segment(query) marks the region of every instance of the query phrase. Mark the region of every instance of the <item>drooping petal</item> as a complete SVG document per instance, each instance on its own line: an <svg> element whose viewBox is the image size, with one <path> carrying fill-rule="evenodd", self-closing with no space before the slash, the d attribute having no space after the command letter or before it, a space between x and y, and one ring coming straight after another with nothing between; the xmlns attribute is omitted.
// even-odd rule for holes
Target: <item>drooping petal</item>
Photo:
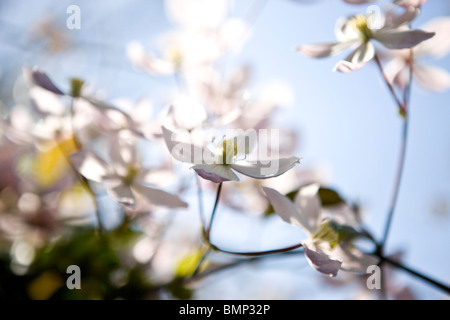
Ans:
<svg viewBox="0 0 450 320"><path fill-rule="evenodd" d="M309 57L316 58L323 58L335 55L352 46L357 43L357 40L352 40L354 41L339 42L320 44L302 45L297 48L297 51Z"/></svg>
<svg viewBox="0 0 450 320"><path fill-rule="evenodd" d="M158 206L162 206L170 208L186 208L188 207L187 203L183 201L177 196L161 190L145 186L137 184L134 184L132 187L133 190L142 195L146 198L153 204Z"/></svg>
<svg viewBox="0 0 450 320"><path fill-rule="evenodd" d="M336 277L340 268L341 270L342 261L332 258L318 249L312 243L308 241L304 241L303 244L304 252L308 262L313 268L322 273L328 275L332 277Z"/></svg>
<svg viewBox="0 0 450 320"><path fill-rule="evenodd" d="M357 65L345 60L341 60L343 61L338 62L334 68L333 71L337 71L343 73L349 73L360 69L365 65L363 64Z"/></svg>
<svg viewBox="0 0 450 320"><path fill-rule="evenodd" d="M263 190L267 198L277 214L285 221L290 224L304 228L307 232L309 231L303 223L303 220L293 202L286 197L275 190L267 187L263 187Z"/></svg>
<svg viewBox="0 0 450 320"><path fill-rule="evenodd" d="M183 142L177 139L176 135L174 132L163 126L162 129L164 139L169 151L174 158L179 161L187 163L202 164L203 162L204 151L202 148L190 143ZM190 134L186 131L188 138Z"/></svg>
<svg viewBox="0 0 450 320"><path fill-rule="evenodd" d="M80 173L82 175L89 180L97 182L101 182L104 176L108 174L110 170L108 164L104 161L95 155L89 152L84 151L80 151L70 156L72 163L75 167Z"/></svg>
<svg viewBox="0 0 450 320"><path fill-rule="evenodd" d="M396 56L387 63L384 69L384 73L389 80L391 84L395 84L401 88L405 88L409 79L409 74L406 61L403 56ZM406 72L406 78L402 76ZM405 49L410 52L411 50Z"/></svg>
<svg viewBox="0 0 450 320"><path fill-rule="evenodd" d="M372 43L370 42L365 42L358 47L346 60L350 62L355 65L363 65L369 61L374 57L375 53L375 49Z"/></svg>
<svg viewBox="0 0 450 320"><path fill-rule="evenodd" d="M131 189L129 186L125 185L119 180L114 181L110 180L105 180L106 188L107 191L110 196L116 201L124 205L128 206L132 206L134 205L136 201Z"/></svg>
<svg viewBox="0 0 450 320"><path fill-rule="evenodd" d="M396 9L395 11L393 6L392 10L388 10L386 13L385 22L384 26L386 27L384 28L397 28L402 26L406 26L410 24L412 20L413 20L420 14L420 10L417 8L411 7L407 7L404 12L400 14L396 14Z"/></svg>
<svg viewBox="0 0 450 320"><path fill-rule="evenodd" d="M352 248L344 244L335 248L332 253L333 257L337 257L342 260L342 270L359 273L365 274L369 266L373 265L377 265L380 259L373 255L363 253L359 250L355 248Z"/></svg>
<svg viewBox="0 0 450 320"><path fill-rule="evenodd" d="M47 74L35 67L31 70L27 68L24 68L24 72L27 77L36 85L42 88L52 92L55 94L60 95L64 95L64 93L57 87L56 86L48 76Z"/></svg>
<svg viewBox="0 0 450 320"><path fill-rule="evenodd" d="M402 49L411 48L428 39L432 38L436 34L433 32L427 32L420 30L406 30L384 29L374 31L373 38L381 43L386 47L390 49Z"/></svg>
<svg viewBox="0 0 450 320"><path fill-rule="evenodd" d="M231 169L229 165L215 164L199 164L192 167L200 177L213 182L218 183L229 181L239 181L239 179L236 175Z"/></svg>
<svg viewBox="0 0 450 320"><path fill-rule="evenodd" d="M47 90L45 90L40 87L34 87L29 92L32 105L36 108L38 112L42 112L42 113L61 116L66 111L66 107L62 103L59 97L52 92Z"/></svg>
<svg viewBox="0 0 450 320"><path fill-rule="evenodd" d="M335 66L334 71L338 71L343 73L347 73L358 70L362 67L375 56L375 49L372 43L368 42L364 42L343 61L341 61Z"/></svg>
<svg viewBox="0 0 450 320"><path fill-rule="evenodd" d="M422 66L416 65L414 69L414 73L416 77L416 79L423 87L432 91L440 92L444 92L450 89L450 73L446 70L438 67L432 66Z"/></svg>
<svg viewBox="0 0 450 320"><path fill-rule="evenodd" d="M301 218L301 222L305 229L309 231L309 234L313 234L320 224L321 204L320 197L319 199L318 192L320 187L318 183L314 183L300 188L294 201L297 209Z"/></svg>
<svg viewBox="0 0 450 320"><path fill-rule="evenodd" d="M291 157L289 158L285 158L274 160L268 161L267 163L259 162L255 163L251 163L243 161L235 163L230 165L232 169L242 174L253 178L260 179L264 179L276 177L281 175L292 168L298 163L300 162L300 158L296 157Z"/></svg>

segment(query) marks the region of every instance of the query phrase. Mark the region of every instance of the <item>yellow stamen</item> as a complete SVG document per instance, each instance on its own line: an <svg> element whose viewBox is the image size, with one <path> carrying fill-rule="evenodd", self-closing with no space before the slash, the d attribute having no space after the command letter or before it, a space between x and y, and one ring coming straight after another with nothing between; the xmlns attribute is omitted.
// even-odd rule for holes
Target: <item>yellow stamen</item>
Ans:
<svg viewBox="0 0 450 320"><path fill-rule="evenodd" d="M365 16L361 14L355 16L350 19L350 22L353 28L358 34L362 41L366 42L373 38L373 34L371 29L369 28L368 23L368 17Z"/></svg>

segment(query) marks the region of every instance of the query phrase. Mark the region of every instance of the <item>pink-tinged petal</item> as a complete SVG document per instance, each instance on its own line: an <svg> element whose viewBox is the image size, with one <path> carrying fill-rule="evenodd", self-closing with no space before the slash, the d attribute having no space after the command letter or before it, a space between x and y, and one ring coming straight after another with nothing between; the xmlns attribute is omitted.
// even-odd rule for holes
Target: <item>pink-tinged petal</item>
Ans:
<svg viewBox="0 0 450 320"><path fill-rule="evenodd" d="M47 74L35 67L33 70L29 70L28 68L24 69L25 74L27 75L32 82L34 84L55 94L60 95L64 95L64 93L57 87L56 86L48 76Z"/></svg>
<svg viewBox="0 0 450 320"><path fill-rule="evenodd" d="M370 42L365 42L358 47L346 60L354 64L355 65L363 65L372 59L375 55L375 49L372 43Z"/></svg>
<svg viewBox="0 0 450 320"><path fill-rule="evenodd" d="M251 163L243 161L235 163L230 165L232 169L242 174L253 178L260 179L266 179L276 177L281 175L287 171L293 168L296 164L300 163L300 158L296 157L292 157L288 158L285 158L274 160L269 161L266 163L259 162L255 163Z"/></svg>
<svg viewBox="0 0 450 320"><path fill-rule="evenodd" d="M415 58L423 56L429 56L435 58L441 58L445 56L450 53L450 38L448 35L450 28L450 17L438 17L431 20L427 23L423 25L421 29L427 31L436 33L435 37L429 40L422 43L414 48L414 54Z"/></svg>
<svg viewBox="0 0 450 320"><path fill-rule="evenodd" d="M156 58L146 53L143 47L139 42L133 42L127 45L127 55L130 60L134 66L138 67L150 73L150 74L167 76L175 73L176 69L174 65L168 61Z"/></svg>
<svg viewBox="0 0 450 320"><path fill-rule="evenodd" d="M420 13L420 9L412 7L407 7L403 13L401 14L396 14L396 12L393 6L392 10L387 11L386 14L385 20L385 24L384 24L386 28L397 28L401 26L405 26L410 24Z"/></svg>
<svg viewBox="0 0 450 320"><path fill-rule="evenodd" d="M320 44L304 45L297 47L297 51L309 57L316 58L323 58L335 55L352 46L357 42L355 41L348 41L344 42L339 42L324 44Z"/></svg>
<svg viewBox="0 0 450 320"><path fill-rule="evenodd" d="M372 43L368 42L364 42L347 57L346 60L340 62L335 66L334 71L338 71L343 73L347 73L355 71L360 69L369 61L375 56L375 49Z"/></svg>
<svg viewBox="0 0 450 320"><path fill-rule="evenodd" d="M138 137L131 132L127 130L120 130L116 135L112 137L112 141L109 150L109 156L113 167L119 175L126 175L128 170L129 166L137 163L137 151Z"/></svg>
<svg viewBox="0 0 450 320"><path fill-rule="evenodd" d="M357 249L349 246L344 245L340 245L333 250L332 253L334 257L338 257L342 262L341 269L347 271L364 274L366 273L368 267L372 265L376 265L379 263L380 259L373 255L363 253Z"/></svg>
<svg viewBox="0 0 450 320"><path fill-rule="evenodd" d="M106 188L109 195L116 201L126 206L132 206L134 205L136 201L134 196L130 187L125 185L119 180L115 181L109 185L109 183L106 183ZM107 182L113 182L111 181L104 181Z"/></svg>
<svg viewBox="0 0 450 320"><path fill-rule="evenodd" d="M343 61L338 62L334 68L333 71L337 71L343 73L348 73L361 69L364 65L365 64L361 64L357 65L345 60L341 60Z"/></svg>
<svg viewBox="0 0 450 320"><path fill-rule="evenodd" d="M104 161L95 155L89 152L84 151L80 151L70 156L72 163L82 176L83 175L86 179L98 182L102 182L104 176L106 176L109 172L109 165Z"/></svg>
<svg viewBox="0 0 450 320"><path fill-rule="evenodd" d="M191 143L188 143L178 140L176 133L163 126L162 129L163 137L167 147L172 156L177 160L185 163L202 164L203 162L204 150L201 148ZM184 138L189 139L189 134L186 130L185 133L188 135Z"/></svg>
<svg viewBox="0 0 450 320"><path fill-rule="evenodd" d="M332 277L336 277L340 269L341 269L342 261L332 258L326 254L322 252L311 243L304 241L303 245L305 256L309 264L316 270L324 274L328 275Z"/></svg>
<svg viewBox="0 0 450 320"><path fill-rule="evenodd" d="M192 167L201 178L211 181L215 183L219 183L229 181L234 181L238 183L239 179L236 175L231 169L229 165L215 164L200 164Z"/></svg>
<svg viewBox="0 0 450 320"><path fill-rule="evenodd" d="M300 220L305 229L311 234L318 228L321 222L320 216L322 207L320 199L318 193L320 186L316 183L312 183L314 184L307 185L301 188L298 192L295 199L295 204L300 216Z"/></svg>
<svg viewBox="0 0 450 320"><path fill-rule="evenodd" d="M378 41L386 47L390 49L403 49L410 48L414 47L420 43L433 37L435 33L426 32L421 30L400 30L382 29L374 32L374 39Z"/></svg>
<svg viewBox="0 0 450 320"><path fill-rule="evenodd" d="M396 56L385 65L384 71L386 76L389 80L391 84L396 84L400 88L405 88L409 80L409 69L405 60L403 56ZM407 48L406 51L411 52ZM407 74L405 79L404 74Z"/></svg>
<svg viewBox="0 0 450 320"><path fill-rule="evenodd" d="M131 187L136 192L142 195L150 201L153 205L162 206L170 208L186 208L188 207L187 203L183 201L177 196L155 188L148 187L141 185L135 184Z"/></svg>
<svg viewBox="0 0 450 320"><path fill-rule="evenodd" d="M429 90L439 92L444 92L450 89L450 73L444 69L438 67L432 66L420 66L416 65L414 69L414 74L416 78L420 85Z"/></svg>
<svg viewBox="0 0 450 320"><path fill-rule="evenodd" d="M38 112L46 114L57 115L59 116L65 114L66 108L62 103L57 95L50 91L42 89L41 87L33 87L29 93L32 106L35 107Z"/></svg>
<svg viewBox="0 0 450 320"><path fill-rule="evenodd" d="M404 8L411 7L419 7L429 0L395 0L394 3L395 4L399 6L406 7Z"/></svg>
<svg viewBox="0 0 450 320"><path fill-rule="evenodd" d="M290 224L301 227L305 229L305 231L309 232L308 228L303 224L303 220L293 202L286 197L275 190L267 187L263 187L263 190L267 198L277 214L285 221Z"/></svg>

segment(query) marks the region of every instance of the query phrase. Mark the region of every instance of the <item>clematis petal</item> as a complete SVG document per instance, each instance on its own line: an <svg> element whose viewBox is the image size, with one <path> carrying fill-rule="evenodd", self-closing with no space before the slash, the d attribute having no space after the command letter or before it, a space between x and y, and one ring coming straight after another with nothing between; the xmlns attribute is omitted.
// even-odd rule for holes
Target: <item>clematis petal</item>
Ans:
<svg viewBox="0 0 450 320"><path fill-rule="evenodd" d="M349 73L360 69L365 65L363 64L357 65L345 60L341 60L343 61L338 62L334 68L333 71L337 71L343 73Z"/></svg>
<svg viewBox="0 0 450 320"><path fill-rule="evenodd" d="M300 158L296 157L291 157L289 158L285 158L274 160L268 161L268 163L256 162L258 163L251 163L243 161L234 163L230 165L232 169L242 174L253 178L260 179L264 179L276 177L281 175L292 168L298 163L300 162Z"/></svg>
<svg viewBox="0 0 450 320"><path fill-rule="evenodd" d="M176 70L176 68L174 64L168 61L156 58L146 52L141 44L137 42L132 42L127 45L127 56L133 64L133 65L142 69L146 71L151 74L157 75L161 75L166 76L174 74Z"/></svg>
<svg viewBox="0 0 450 320"><path fill-rule="evenodd" d="M56 86L48 76L47 74L35 67L31 70L28 68L24 68L24 72L27 77L36 85L51 92L58 95L64 95L64 93L57 87Z"/></svg>
<svg viewBox="0 0 450 320"><path fill-rule="evenodd" d="M117 183L112 184L114 185L109 185L109 181L105 181L106 183L106 189L109 195L116 201L124 205L129 206L133 206L135 203L135 198L130 187L123 184L118 180L117 179Z"/></svg>
<svg viewBox="0 0 450 320"><path fill-rule="evenodd" d="M381 43L386 47L390 49L402 49L411 48L428 39L432 38L436 34L433 32L427 32L420 30L401 30L401 31L393 29L381 29L373 33L373 38Z"/></svg>
<svg viewBox="0 0 450 320"><path fill-rule="evenodd" d="M438 92L442 92L450 90L450 73L444 69L438 67L432 66L422 66L416 65L414 69L414 73L416 77L416 79L420 84L422 86L427 89Z"/></svg>
<svg viewBox="0 0 450 320"><path fill-rule="evenodd" d="M177 140L175 132L174 132L163 126L162 126L163 137L171 155L177 160L183 162L199 164L203 164L203 159L204 151L203 149L191 143L188 143ZM189 135L187 131L185 132Z"/></svg>
<svg viewBox="0 0 450 320"><path fill-rule="evenodd" d="M372 59L375 55L375 49L372 43L370 42L365 42L358 47L346 60L354 64L355 65L363 65Z"/></svg>
<svg viewBox="0 0 450 320"><path fill-rule="evenodd" d="M263 190L267 198L277 214L285 221L290 224L301 227L309 234L309 230L303 222L303 218L298 212L296 207L292 201L285 196L281 194L277 191L271 188L263 187Z"/></svg>
<svg viewBox="0 0 450 320"><path fill-rule="evenodd" d="M307 231L311 234L319 227L321 221L320 217L322 204L319 197L318 193L320 186L316 183L312 183L314 184L307 185L301 188L298 192L294 202L301 218L302 224Z"/></svg>
<svg viewBox="0 0 450 320"><path fill-rule="evenodd" d="M132 187L133 190L142 195L146 198L153 204L159 206L164 206L170 208L186 208L188 207L187 203L183 201L177 196L161 190L145 186L136 184L135 183Z"/></svg>
<svg viewBox="0 0 450 320"><path fill-rule="evenodd" d="M323 58L335 55L352 46L357 43L357 39L344 42L338 42L323 44L319 44L303 45L297 48L297 51L309 57L316 58Z"/></svg>
<svg viewBox="0 0 450 320"><path fill-rule="evenodd" d="M344 245L340 245L333 250L333 256L339 257L342 261L342 270L359 273L365 274L369 266L373 265L377 265L380 259L373 255L363 253L357 249Z"/></svg>
<svg viewBox="0 0 450 320"><path fill-rule="evenodd" d="M375 56L375 49L372 43L368 42L363 43L343 61L341 61L335 66L334 71L338 71L344 73L348 73L357 70L361 68L369 61Z"/></svg>
<svg viewBox="0 0 450 320"><path fill-rule="evenodd" d="M72 163L75 167L80 173L82 175L89 180L97 182L101 182L104 176L108 174L110 170L108 164L104 161L95 155L89 152L84 151L80 151L70 156Z"/></svg>
<svg viewBox="0 0 450 320"><path fill-rule="evenodd" d="M228 181L239 181L239 179L236 175L231 169L229 165L215 164L199 164L190 168L194 169L199 176L207 180L217 183Z"/></svg>
<svg viewBox="0 0 450 320"><path fill-rule="evenodd" d="M450 53L450 38L448 35L448 30L450 30L450 17L438 17L431 20L420 28L426 31L435 32L436 36L431 39L427 41L423 42L414 48L414 54L415 58L425 56L436 58L441 58L445 56Z"/></svg>
<svg viewBox="0 0 450 320"><path fill-rule="evenodd" d="M309 241L304 241L303 244L304 252L308 262L313 268L320 272L332 277L336 277L340 268L341 270L342 261L332 258L318 249Z"/></svg>
<svg viewBox="0 0 450 320"><path fill-rule="evenodd" d="M386 76L389 80L392 85L394 83L401 88L405 88L409 79L409 74L406 61L402 56L396 56L385 65L384 71ZM402 77L406 70L406 78ZM411 50L406 49L407 52Z"/></svg>
<svg viewBox="0 0 450 320"><path fill-rule="evenodd" d="M45 90L40 87L33 87L29 92L32 105L36 108L38 112L41 112L45 114L57 115L59 116L63 115L66 110L66 108L60 100L60 98L52 92Z"/></svg>

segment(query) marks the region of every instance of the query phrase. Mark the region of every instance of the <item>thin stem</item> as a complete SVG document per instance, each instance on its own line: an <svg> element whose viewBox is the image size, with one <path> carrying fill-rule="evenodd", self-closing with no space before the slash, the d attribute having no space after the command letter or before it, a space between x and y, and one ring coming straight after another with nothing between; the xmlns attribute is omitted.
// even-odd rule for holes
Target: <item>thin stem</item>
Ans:
<svg viewBox="0 0 450 320"><path fill-rule="evenodd" d="M210 235L214 219L217 209L220 198L221 191L222 187L222 183L220 183L217 190L217 193L213 210L211 216L209 225L206 231L205 230L205 235L208 242L209 244L210 242Z"/></svg>
<svg viewBox="0 0 450 320"><path fill-rule="evenodd" d="M397 173L394 184L394 189L390 204L388 211L387 218L382 239L382 240L380 245L383 249L385 245L388 238L389 233L391 226L398 198L402 176L404 171L407 147L408 131L409 124L408 118L403 119L402 137L400 155L399 163L398 164Z"/></svg>
<svg viewBox="0 0 450 320"><path fill-rule="evenodd" d="M252 256L254 257L267 255L274 254L282 253L294 250L302 247L304 246L300 243L301 244L297 244L284 248L280 249L276 249L264 251L252 252L241 252L231 251L217 247L216 245L210 243L211 248L217 251L223 252L224 253L242 256Z"/></svg>
<svg viewBox="0 0 450 320"><path fill-rule="evenodd" d="M194 271L191 277L192 278L196 277L198 273L199 273L204 262L206 258L210 251L210 249L211 248L207 247L206 248L203 253L203 254L198 263L195 270Z"/></svg>
<svg viewBox="0 0 450 320"><path fill-rule="evenodd" d="M402 114L406 114L406 108L402 102L401 102L396 93L393 86L385 73L380 60L377 54L375 54L374 59L386 84L389 90L399 109Z"/></svg>
<svg viewBox="0 0 450 320"><path fill-rule="evenodd" d="M206 219L204 214L203 197L203 193L199 176L196 174L195 174L197 185L197 195L198 199L199 213L202 226L202 227L205 233L206 232L205 227L206 223Z"/></svg>
<svg viewBox="0 0 450 320"><path fill-rule="evenodd" d="M426 282L442 290L448 294L450 294L450 287L435 280L427 276L422 274L417 271L410 268L396 261L386 257L380 256L381 260L390 264L395 267L400 269L416 277L421 279Z"/></svg>

